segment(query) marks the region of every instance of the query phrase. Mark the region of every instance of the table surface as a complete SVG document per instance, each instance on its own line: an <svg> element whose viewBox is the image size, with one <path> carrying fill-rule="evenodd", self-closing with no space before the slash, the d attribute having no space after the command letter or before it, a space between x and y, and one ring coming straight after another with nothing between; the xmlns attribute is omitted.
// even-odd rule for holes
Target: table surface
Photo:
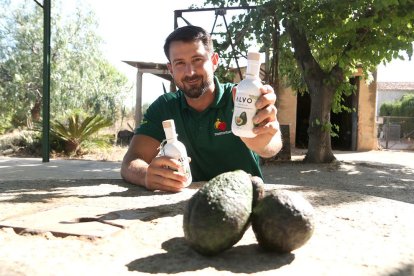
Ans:
<svg viewBox="0 0 414 276"><path fill-rule="evenodd" d="M316 228L313 236L304 246L288 254L264 253L258 246L253 232L250 227L241 240L235 246L215 257L204 257L193 251L183 238L182 215L187 201L195 193L202 183L195 183L183 192L174 194L148 191L116 179L73 179L69 180L37 180L7 181L0 184L0 247L0 275L56 275L57 271L68 275L97 273L104 275L155 274L203 275L208 273L214 275L248 274L279 275L414 275L414 226L413 221L414 205L407 203L349 192L290 185L265 184L266 189L286 189L300 193L314 205L316 216Z"/></svg>

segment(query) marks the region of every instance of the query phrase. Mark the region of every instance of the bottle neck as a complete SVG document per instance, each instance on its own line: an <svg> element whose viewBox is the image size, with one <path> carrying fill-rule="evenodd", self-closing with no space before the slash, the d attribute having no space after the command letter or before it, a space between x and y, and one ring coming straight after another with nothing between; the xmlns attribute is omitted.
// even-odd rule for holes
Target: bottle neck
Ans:
<svg viewBox="0 0 414 276"><path fill-rule="evenodd" d="M246 78L258 78L260 73L260 61L254 60L248 60L246 71Z"/></svg>
<svg viewBox="0 0 414 276"><path fill-rule="evenodd" d="M178 141L177 136L174 137L168 138L167 139L167 143L173 143L177 141Z"/></svg>
<svg viewBox="0 0 414 276"><path fill-rule="evenodd" d="M178 136L175 131L175 128L166 128L164 129L167 142L168 143L172 143L176 141L177 141L177 136Z"/></svg>

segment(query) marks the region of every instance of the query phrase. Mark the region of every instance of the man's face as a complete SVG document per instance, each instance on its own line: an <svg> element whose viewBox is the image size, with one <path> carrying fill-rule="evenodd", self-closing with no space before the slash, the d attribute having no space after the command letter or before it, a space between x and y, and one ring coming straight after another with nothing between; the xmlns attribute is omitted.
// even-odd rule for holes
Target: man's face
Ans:
<svg viewBox="0 0 414 276"><path fill-rule="evenodd" d="M218 62L218 58L217 54L208 52L200 41L194 42L189 42L173 41L170 46L170 63L167 65L178 88L183 91L186 96L190 98L198 98L207 91L214 90L214 72L217 67Z"/></svg>

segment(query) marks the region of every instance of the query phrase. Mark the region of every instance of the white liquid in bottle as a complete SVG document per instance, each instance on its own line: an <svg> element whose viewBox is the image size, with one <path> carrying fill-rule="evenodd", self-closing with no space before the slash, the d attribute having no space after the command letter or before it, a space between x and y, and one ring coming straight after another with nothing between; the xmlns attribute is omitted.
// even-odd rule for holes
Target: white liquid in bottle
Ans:
<svg viewBox="0 0 414 276"><path fill-rule="evenodd" d="M175 125L174 120L170 119L171 120L166 120L162 122L166 138L166 142L162 142L159 155L163 156L167 156L174 159L178 160L181 164L179 171L186 175L187 179L186 186L190 185L192 181L192 177L190 168L189 164L189 160L186 149L183 143L178 140L177 137L178 136L175 129Z"/></svg>
<svg viewBox="0 0 414 276"><path fill-rule="evenodd" d="M260 71L260 53L251 51L248 54L248 60L245 78L238 84L234 102L234 109L231 128L233 133L238 136L251 138L257 135L252 131L255 126L252 119L255 115L257 111L255 104L261 93L259 89L262 85L259 75Z"/></svg>

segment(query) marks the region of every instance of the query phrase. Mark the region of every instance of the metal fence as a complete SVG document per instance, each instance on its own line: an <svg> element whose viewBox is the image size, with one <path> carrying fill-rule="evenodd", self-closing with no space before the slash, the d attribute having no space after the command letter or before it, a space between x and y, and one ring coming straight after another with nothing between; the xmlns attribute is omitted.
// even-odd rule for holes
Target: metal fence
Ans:
<svg viewBox="0 0 414 276"><path fill-rule="evenodd" d="M405 117L387 116L377 117L378 133L378 138L379 146L384 149L405 150L414 150L414 117Z"/></svg>

